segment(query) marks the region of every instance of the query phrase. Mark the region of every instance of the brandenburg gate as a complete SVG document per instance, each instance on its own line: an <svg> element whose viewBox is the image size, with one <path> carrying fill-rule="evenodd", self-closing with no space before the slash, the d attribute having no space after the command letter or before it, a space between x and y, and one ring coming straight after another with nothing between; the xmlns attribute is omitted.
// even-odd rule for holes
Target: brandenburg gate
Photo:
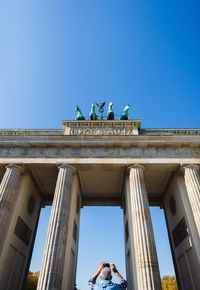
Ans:
<svg viewBox="0 0 200 290"><path fill-rule="evenodd" d="M149 207L153 205L160 206L164 210L173 260L180 290L198 290L200 286L200 176L199 168L200 160L200 129L142 129L140 120L101 120L63 121L63 130L0 130L0 286L0 290L18 290L23 289L23 285L29 266L41 207L52 203L52 208L37 290L74 290L78 247L80 211L81 207L99 205L122 206L124 213L124 231L126 270L129 290L161 290L160 276L153 230Z"/></svg>

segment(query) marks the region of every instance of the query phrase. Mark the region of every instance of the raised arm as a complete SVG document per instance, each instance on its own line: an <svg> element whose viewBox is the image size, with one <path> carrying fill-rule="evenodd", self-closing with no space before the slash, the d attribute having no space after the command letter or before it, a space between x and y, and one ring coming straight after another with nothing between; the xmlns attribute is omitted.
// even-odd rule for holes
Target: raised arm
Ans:
<svg viewBox="0 0 200 290"><path fill-rule="evenodd" d="M97 270L93 276L91 278L88 283L89 287L89 289L93 289L96 282L96 280L99 275L101 271L104 267L105 262L104 264L104 262L100 262L99 266Z"/></svg>
<svg viewBox="0 0 200 290"><path fill-rule="evenodd" d="M104 262L100 262L99 266L97 270L93 276L92 275L92 279L95 279L96 280L99 275L101 271L104 267L105 262L104 264Z"/></svg>
<svg viewBox="0 0 200 290"><path fill-rule="evenodd" d="M118 280L120 283L120 289L126 290L125 289L127 288L127 282L118 271L114 263L110 263L110 267L113 272L116 276Z"/></svg>

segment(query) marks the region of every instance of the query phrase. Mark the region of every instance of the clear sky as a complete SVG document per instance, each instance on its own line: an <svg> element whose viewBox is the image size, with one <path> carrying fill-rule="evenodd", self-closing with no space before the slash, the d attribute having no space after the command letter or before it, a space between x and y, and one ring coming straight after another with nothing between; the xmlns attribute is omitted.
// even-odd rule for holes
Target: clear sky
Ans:
<svg viewBox="0 0 200 290"><path fill-rule="evenodd" d="M1 0L0 5L0 90L1 106L0 123L2 128L60 128L62 119L74 119L74 107L78 103L85 115L89 113L91 102L113 101L115 113L119 116L126 103L131 104L131 117L135 119L142 119L142 128L169 128L200 127L199 107L200 103L199 95L200 91L200 19L199 15L200 3L196 0L185 1L131 0L56 0L29 0ZM78 273L79 287L83 290L85 281L96 264L95 252L99 250L98 241L91 240L84 230L85 225L95 216L94 222L98 224L102 215L99 208L84 208L82 212L82 223L79 266ZM120 209L102 209L104 217L115 217L119 222L119 232L123 232L120 216ZM123 243L118 234L116 244L122 251L117 258L108 256L104 257L112 258L123 267ZM85 258L80 253L88 253L84 272L82 263ZM157 225L157 234L162 236L162 226ZM156 220L161 221L162 217L155 209ZM162 273L167 273L172 270L163 268ZM169 263L162 262L166 268ZM98 237L99 229L94 233ZM48 217L44 217L43 225ZM113 228L118 231L112 221ZM47 215L48 210L41 215ZM91 250L94 254L88 254Z"/></svg>

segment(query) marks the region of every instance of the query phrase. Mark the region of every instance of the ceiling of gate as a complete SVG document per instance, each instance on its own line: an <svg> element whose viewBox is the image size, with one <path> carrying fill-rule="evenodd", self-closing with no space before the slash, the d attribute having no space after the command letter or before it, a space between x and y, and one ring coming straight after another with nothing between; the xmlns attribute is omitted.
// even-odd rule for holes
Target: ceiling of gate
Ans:
<svg viewBox="0 0 200 290"><path fill-rule="evenodd" d="M121 205L123 198L123 186L125 178L127 174L127 166L117 165L80 165L79 168L79 177L82 191L83 195L83 201L85 205ZM170 182L174 173L177 169L177 165L169 164L164 164L156 165L152 164L150 165L146 165L144 174L146 187L147 189L148 195L153 204L157 204L156 200L158 200L161 196Z"/></svg>
<svg viewBox="0 0 200 290"><path fill-rule="evenodd" d="M83 199L83 205L121 205L123 197L123 187L127 166L123 165L87 164L76 165ZM145 166L145 170L144 174L146 187L150 201L161 197L167 186L170 182L174 172L178 169L177 164L149 164ZM32 164L30 165L26 165L26 169L35 185L43 196L44 202L48 204L52 202L55 188L58 171L57 166L52 164ZM0 168L0 179L2 179L5 172L5 166L1 165Z"/></svg>

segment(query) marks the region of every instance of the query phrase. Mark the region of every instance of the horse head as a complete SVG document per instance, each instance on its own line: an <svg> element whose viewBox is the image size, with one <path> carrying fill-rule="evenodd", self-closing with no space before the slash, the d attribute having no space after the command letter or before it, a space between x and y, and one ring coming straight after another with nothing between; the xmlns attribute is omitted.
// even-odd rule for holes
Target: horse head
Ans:
<svg viewBox="0 0 200 290"><path fill-rule="evenodd" d="M124 112L128 112L129 108L130 110L130 105L126 105L124 109Z"/></svg>
<svg viewBox="0 0 200 290"><path fill-rule="evenodd" d="M95 103L96 102L92 103L91 108L91 112L93 112L94 114L95 110Z"/></svg>
<svg viewBox="0 0 200 290"><path fill-rule="evenodd" d="M78 105L75 106L75 111L78 112L80 112L80 109Z"/></svg>
<svg viewBox="0 0 200 290"><path fill-rule="evenodd" d="M112 111L113 103L111 101L109 104L109 111Z"/></svg>

